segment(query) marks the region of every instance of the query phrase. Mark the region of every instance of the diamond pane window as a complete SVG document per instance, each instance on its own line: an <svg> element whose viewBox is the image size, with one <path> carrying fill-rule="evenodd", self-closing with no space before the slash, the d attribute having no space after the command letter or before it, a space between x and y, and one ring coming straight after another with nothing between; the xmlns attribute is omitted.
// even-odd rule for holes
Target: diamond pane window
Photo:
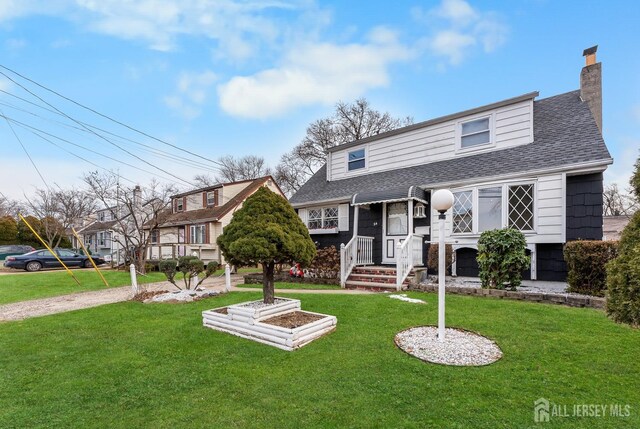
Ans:
<svg viewBox="0 0 640 429"><path fill-rule="evenodd" d="M338 208L336 207L324 208L324 221L323 226L325 229L332 228L338 228Z"/></svg>
<svg viewBox="0 0 640 429"><path fill-rule="evenodd" d="M529 184L525 185L509 186L509 208L508 212L509 226L510 227L523 231L529 231L533 230L534 216L534 198L533 194L534 188L533 184Z"/></svg>
<svg viewBox="0 0 640 429"><path fill-rule="evenodd" d="M308 228L311 229L321 229L322 227L322 209L309 209L308 214Z"/></svg>
<svg viewBox="0 0 640 429"><path fill-rule="evenodd" d="M472 196L473 195L472 191L454 192L453 217L453 233L467 233L472 232L473 221Z"/></svg>

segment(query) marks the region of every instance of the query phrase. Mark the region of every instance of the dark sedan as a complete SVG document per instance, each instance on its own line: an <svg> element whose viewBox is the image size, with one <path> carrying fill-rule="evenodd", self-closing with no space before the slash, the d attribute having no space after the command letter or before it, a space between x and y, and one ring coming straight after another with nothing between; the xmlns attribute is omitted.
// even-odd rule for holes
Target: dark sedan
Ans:
<svg viewBox="0 0 640 429"><path fill-rule="evenodd" d="M62 266L58 260L47 250L37 250L18 256L10 256L5 259L4 266L17 269L24 269L31 272L38 271L43 268L58 268ZM60 260L62 260L67 267L81 267L88 268L92 267L90 260L86 255L77 253L67 249L55 249ZM97 266L105 263L104 259L96 255L93 259Z"/></svg>

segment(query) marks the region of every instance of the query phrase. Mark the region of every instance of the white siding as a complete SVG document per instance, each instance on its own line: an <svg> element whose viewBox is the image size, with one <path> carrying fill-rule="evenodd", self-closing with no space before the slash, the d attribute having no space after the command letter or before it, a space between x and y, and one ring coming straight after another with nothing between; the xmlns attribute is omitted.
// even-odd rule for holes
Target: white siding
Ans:
<svg viewBox="0 0 640 429"><path fill-rule="evenodd" d="M329 158L329 173L330 181L358 175L401 168L454 158L455 157L486 150L497 150L532 142L533 138L532 112L533 106L532 100L527 100L470 117L462 118L383 138L339 151L333 152ZM493 134L494 144L484 149L463 153L456 153L457 130L461 123L475 117L488 116L492 116L494 127ZM347 167L347 160L348 152L362 148L366 149L366 168L348 172Z"/></svg>

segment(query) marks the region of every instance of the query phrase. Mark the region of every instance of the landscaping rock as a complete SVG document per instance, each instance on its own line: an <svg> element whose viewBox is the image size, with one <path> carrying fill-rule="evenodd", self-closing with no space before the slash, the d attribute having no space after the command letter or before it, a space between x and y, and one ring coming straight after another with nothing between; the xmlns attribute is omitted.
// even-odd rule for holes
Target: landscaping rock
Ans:
<svg viewBox="0 0 640 429"><path fill-rule="evenodd" d="M181 290L176 292L172 292L156 295L151 298L144 301L144 303L169 302L192 302L196 300L218 295L220 293L216 291L198 290Z"/></svg>

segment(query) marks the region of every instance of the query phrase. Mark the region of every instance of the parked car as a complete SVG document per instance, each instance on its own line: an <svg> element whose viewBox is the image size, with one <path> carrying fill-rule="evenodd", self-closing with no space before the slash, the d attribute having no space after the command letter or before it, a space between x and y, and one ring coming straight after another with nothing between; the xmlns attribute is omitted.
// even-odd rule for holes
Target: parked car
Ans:
<svg viewBox="0 0 640 429"><path fill-rule="evenodd" d="M0 247L0 260L4 260L7 256L16 255L21 255L25 253L30 252L36 250L32 246L26 245L4 245Z"/></svg>
<svg viewBox="0 0 640 429"><path fill-rule="evenodd" d="M38 271L43 268L58 268L62 266L58 260L47 250L37 250L18 256L10 256L5 259L4 266L17 269L24 269L27 271ZM68 267L80 267L89 268L92 266L90 260L86 255L77 253L69 249L54 249L58 256L64 263ZM92 258L97 265L101 265L105 263L104 259L96 256Z"/></svg>

